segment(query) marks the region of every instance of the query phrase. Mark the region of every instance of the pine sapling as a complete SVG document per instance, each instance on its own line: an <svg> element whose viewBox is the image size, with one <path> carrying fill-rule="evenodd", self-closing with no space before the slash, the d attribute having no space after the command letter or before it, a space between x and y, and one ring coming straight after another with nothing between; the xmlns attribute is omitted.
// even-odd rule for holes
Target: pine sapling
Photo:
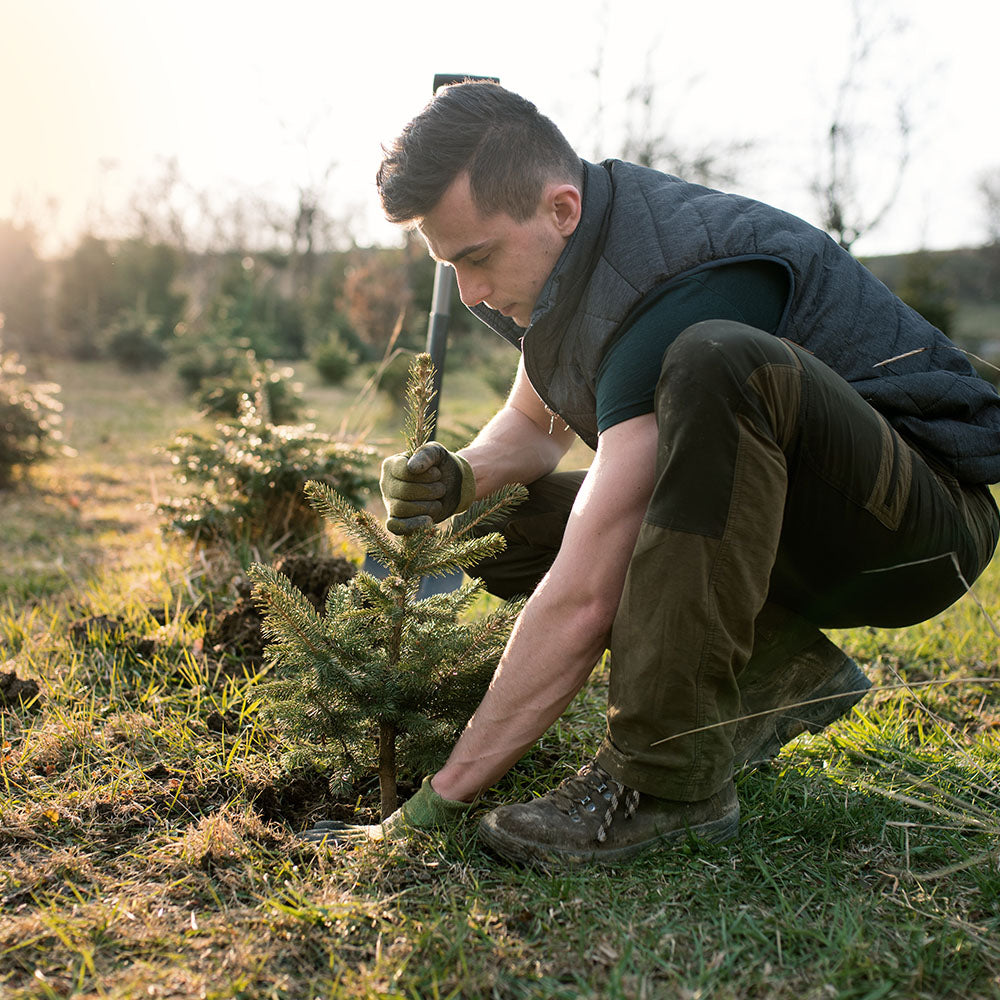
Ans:
<svg viewBox="0 0 1000 1000"><path fill-rule="evenodd" d="M415 778L437 767L486 690L522 604L509 601L492 612L469 620L463 616L484 589L480 580L468 580L452 592L418 600L421 579L466 569L504 549L502 535L487 531L488 525L523 499L524 487L507 487L476 503L444 529L427 528L405 537L394 536L373 516L325 484L311 480L304 489L315 508L373 556L387 571L383 579L361 571L348 583L331 590L321 615L284 575L260 563L251 568L278 679L266 685L266 714L284 733L292 747L285 761L310 761L337 768L355 778L377 769L383 820L398 807L397 775L403 768ZM433 365L428 355L419 355L411 367L406 395L405 439L409 455L432 437L433 424L427 407L433 396Z"/></svg>

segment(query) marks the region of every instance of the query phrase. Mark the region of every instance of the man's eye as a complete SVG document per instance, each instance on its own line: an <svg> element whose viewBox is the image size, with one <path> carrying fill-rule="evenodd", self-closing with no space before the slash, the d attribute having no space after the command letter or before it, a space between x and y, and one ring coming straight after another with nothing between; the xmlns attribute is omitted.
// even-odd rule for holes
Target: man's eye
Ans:
<svg viewBox="0 0 1000 1000"><path fill-rule="evenodd" d="M489 260L493 253L488 253L481 257L470 260L470 263L477 267L482 266Z"/></svg>

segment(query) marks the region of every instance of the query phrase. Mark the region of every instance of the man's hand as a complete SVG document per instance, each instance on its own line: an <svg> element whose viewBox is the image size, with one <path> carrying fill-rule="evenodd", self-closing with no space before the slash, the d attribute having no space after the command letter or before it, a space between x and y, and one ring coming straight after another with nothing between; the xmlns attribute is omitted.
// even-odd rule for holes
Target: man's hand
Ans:
<svg viewBox="0 0 1000 1000"><path fill-rule="evenodd" d="M432 441L417 449L412 456L397 454L383 460L380 487L387 515L386 528L396 535L408 535L421 528L428 527L468 508L475 498L476 484L472 468L465 459Z"/></svg>
<svg viewBox="0 0 1000 1000"><path fill-rule="evenodd" d="M441 797L433 788L429 777L425 777L421 786L415 795L394 812L383 823L372 825L353 825L330 821L321 821L297 836L301 840L329 846L387 840L393 841L405 839L411 830L423 830L451 826L472 807L469 803L448 800Z"/></svg>

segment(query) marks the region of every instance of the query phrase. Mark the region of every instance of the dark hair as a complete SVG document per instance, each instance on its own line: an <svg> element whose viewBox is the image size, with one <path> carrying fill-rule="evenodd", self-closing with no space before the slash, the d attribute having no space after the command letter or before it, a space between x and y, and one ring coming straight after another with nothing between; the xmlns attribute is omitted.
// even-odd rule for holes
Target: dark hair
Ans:
<svg viewBox="0 0 1000 1000"><path fill-rule="evenodd" d="M384 157L375 178L385 214L391 222L405 224L426 217L458 175L468 170L474 204L486 216L503 211L518 221L525 221L536 211L546 183L555 178L582 184L582 161L556 126L527 100L494 83L469 82L443 87L389 147L383 147Z"/></svg>

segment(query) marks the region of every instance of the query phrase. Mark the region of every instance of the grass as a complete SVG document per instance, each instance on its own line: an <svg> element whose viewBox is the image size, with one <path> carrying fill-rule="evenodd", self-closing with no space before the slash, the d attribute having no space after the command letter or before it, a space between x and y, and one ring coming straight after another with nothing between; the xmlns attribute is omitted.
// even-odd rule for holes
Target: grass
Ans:
<svg viewBox="0 0 1000 1000"><path fill-rule="evenodd" d="M477 812L450 834L327 855L299 846L292 833L332 809L323 775L281 772L279 739L258 723L257 676L218 671L200 653L205 585L213 570L160 536L151 506L169 487L166 460L152 452L178 425L196 420L166 373L135 382L105 366L65 366L50 374L64 383L68 440L78 454L38 471L31 482L3 495L4 528L0 550L0 663L40 683L40 703L0 711L0 994L6 999L62 997L238 997L761 998L1000 997L1000 722L996 622L1000 622L1000 569L996 562L965 599L929 623L906 630L854 630L833 636L863 663L878 688L847 721L788 746L772 767L740 777L743 829L733 845L688 843L615 870L532 872L497 863L476 843ZM602 669L520 765L491 792L484 806L541 792L586 758L602 736L607 672ZM356 388L325 390L306 375L308 399L331 425ZM481 386L465 371L450 382L456 413L472 422ZM343 814L369 819L378 803L374 785L361 784ZM119 631L72 623L99 614L123 622ZM373 416L372 433L390 439L391 409Z"/></svg>

